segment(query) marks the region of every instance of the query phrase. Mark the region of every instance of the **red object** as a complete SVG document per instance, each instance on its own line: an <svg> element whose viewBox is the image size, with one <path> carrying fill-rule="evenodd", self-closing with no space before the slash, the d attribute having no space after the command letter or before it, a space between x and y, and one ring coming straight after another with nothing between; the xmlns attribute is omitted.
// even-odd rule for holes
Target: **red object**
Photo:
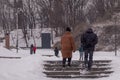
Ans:
<svg viewBox="0 0 120 80"><path fill-rule="evenodd" d="M33 46L33 50L35 54L36 51L36 46Z"/></svg>

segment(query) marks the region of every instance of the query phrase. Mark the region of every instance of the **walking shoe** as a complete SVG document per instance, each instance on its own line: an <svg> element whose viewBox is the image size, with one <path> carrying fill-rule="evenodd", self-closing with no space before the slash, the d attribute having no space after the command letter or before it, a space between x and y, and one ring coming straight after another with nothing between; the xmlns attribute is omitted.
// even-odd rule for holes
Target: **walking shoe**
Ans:
<svg viewBox="0 0 120 80"><path fill-rule="evenodd" d="M63 66L64 67L65 67L64 63Z"/></svg>
<svg viewBox="0 0 120 80"><path fill-rule="evenodd" d="M85 68L88 68L88 64L85 64Z"/></svg>
<svg viewBox="0 0 120 80"><path fill-rule="evenodd" d="M71 67L70 63L68 63L68 66Z"/></svg>
<svg viewBox="0 0 120 80"><path fill-rule="evenodd" d="M90 69L88 66L87 71L91 71L91 67Z"/></svg>

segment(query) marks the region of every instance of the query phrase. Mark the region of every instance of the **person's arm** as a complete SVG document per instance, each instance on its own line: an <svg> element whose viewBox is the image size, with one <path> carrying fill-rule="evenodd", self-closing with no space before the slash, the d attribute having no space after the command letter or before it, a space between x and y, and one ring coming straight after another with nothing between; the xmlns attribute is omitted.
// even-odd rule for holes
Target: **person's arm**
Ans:
<svg viewBox="0 0 120 80"><path fill-rule="evenodd" d="M71 37L70 39L73 52L75 52L76 49L75 42L72 36Z"/></svg>
<svg viewBox="0 0 120 80"><path fill-rule="evenodd" d="M60 45L60 51L62 48L62 38L61 36Z"/></svg>
<svg viewBox="0 0 120 80"><path fill-rule="evenodd" d="M96 45L98 42L98 38L96 34L95 35L94 45Z"/></svg>

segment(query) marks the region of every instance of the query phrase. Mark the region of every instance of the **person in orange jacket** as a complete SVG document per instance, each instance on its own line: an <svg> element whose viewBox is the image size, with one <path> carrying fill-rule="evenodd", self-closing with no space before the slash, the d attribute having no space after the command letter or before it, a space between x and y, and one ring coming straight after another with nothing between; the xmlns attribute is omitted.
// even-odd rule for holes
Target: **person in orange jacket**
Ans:
<svg viewBox="0 0 120 80"><path fill-rule="evenodd" d="M66 61L67 58L68 60L68 66L71 66L72 52L75 52L76 49L75 42L72 35L71 30L68 26L66 29L66 31L61 38L61 49L63 60L63 67L65 67Z"/></svg>

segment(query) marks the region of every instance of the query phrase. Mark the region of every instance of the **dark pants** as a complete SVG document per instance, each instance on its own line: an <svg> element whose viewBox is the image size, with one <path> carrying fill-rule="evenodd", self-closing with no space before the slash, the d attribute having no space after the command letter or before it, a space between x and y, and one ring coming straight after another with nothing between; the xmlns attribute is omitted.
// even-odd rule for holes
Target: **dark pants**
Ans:
<svg viewBox="0 0 120 80"><path fill-rule="evenodd" d="M85 59L85 67L87 67L89 71L91 69L93 61L93 51L89 50L85 50L85 54L84 59L85 57L84 61Z"/></svg>
<svg viewBox="0 0 120 80"><path fill-rule="evenodd" d="M55 52L55 56L58 56L58 52Z"/></svg>
<svg viewBox="0 0 120 80"><path fill-rule="evenodd" d="M30 50L30 54L33 54L33 51L31 47Z"/></svg>
<svg viewBox="0 0 120 80"><path fill-rule="evenodd" d="M65 67L66 62L66 58L63 58L63 67ZM72 66L70 65L71 61L71 58L68 58L68 66Z"/></svg>
<svg viewBox="0 0 120 80"><path fill-rule="evenodd" d="M34 55L36 53L35 49L34 51Z"/></svg>

